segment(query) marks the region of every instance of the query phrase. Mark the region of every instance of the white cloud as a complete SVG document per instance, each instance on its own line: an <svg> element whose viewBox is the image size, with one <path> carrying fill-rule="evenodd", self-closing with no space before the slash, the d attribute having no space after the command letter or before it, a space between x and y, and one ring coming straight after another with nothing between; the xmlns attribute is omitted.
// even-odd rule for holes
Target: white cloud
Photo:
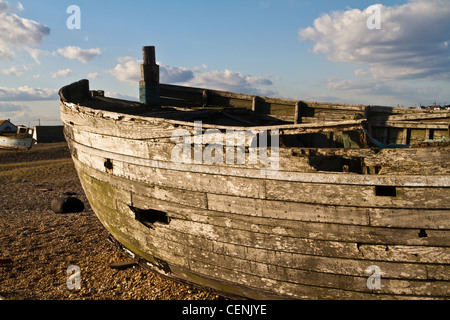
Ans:
<svg viewBox="0 0 450 320"><path fill-rule="evenodd" d="M381 6L381 30L368 30L367 21L371 14L357 9L351 9L324 14L314 21L314 26L299 30L299 40L304 41L309 40L315 42L313 52L326 54L330 60L335 61L361 64L370 66L370 71L374 78L381 80L420 79L426 78L437 79L450 79L450 60L448 43L450 39L450 8L448 0L411 0L402 6Z"/></svg>
<svg viewBox="0 0 450 320"><path fill-rule="evenodd" d="M30 111L30 108L27 106L14 103L4 102L0 102L0 119L13 119L14 122L19 121L24 118L27 118Z"/></svg>
<svg viewBox="0 0 450 320"><path fill-rule="evenodd" d="M46 50L42 50L37 48L26 47L23 49L25 49L37 64L41 64L39 57L40 55L49 56L56 56L56 52L51 52Z"/></svg>
<svg viewBox="0 0 450 320"><path fill-rule="evenodd" d="M338 77L340 78L329 78L327 81L327 89L329 90L345 92L347 99L358 97L356 103L371 104L367 101L373 101L372 103L384 105L389 105L394 106L398 104L404 104L417 105L421 102L426 102L431 101L437 98L446 98L441 95L441 89L437 86L425 86L418 87L410 85L380 81L376 79L349 80Z"/></svg>
<svg viewBox="0 0 450 320"><path fill-rule="evenodd" d="M66 46L68 47L58 49L57 52L61 55L69 59L75 59L85 63L89 62L93 58L102 54L102 52L99 48L95 48L84 50L79 47L73 46Z"/></svg>
<svg viewBox="0 0 450 320"><path fill-rule="evenodd" d="M139 60L135 58L127 56L129 57L124 57L118 58L118 63L115 68L109 71L114 77L120 81L124 82L128 82L132 84L138 83L141 79L141 72L140 65L142 64L142 60ZM179 83L186 82L190 80L194 77L194 71L187 68L170 67L160 63L160 81L163 83Z"/></svg>
<svg viewBox="0 0 450 320"><path fill-rule="evenodd" d="M355 75L358 76L366 76L371 74L370 70L366 69L356 69L354 72Z"/></svg>
<svg viewBox="0 0 450 320"><path fill-rule="evenodd" d="M25 110L29 110L29 108L27 106L15 104L15 103L4 102L0 102L0 114L7 112L16 112Z"/></svg>
<svg viewBox="0 0 450 320"><path fill-rule="evenodd" d="M89 79L96 79L100 77L101 76L97 73L89 73L88 76Z"/></svg>
<svg viewBox="0 0 450 320"><path fill-rule="evenodd" d="M179 83L188 82L194 78L194 71L187 68L172 67L164 65L165 64L159 63L160 67L160 81L163 83Z"/></svg>
<svg viewBox="0 0 450 320"><path fill-rule="evenodd" d="M7 48L0 48L0 60L8 60L14 57L14 53L12 51Z"/></svg>
<svg viewBox="0 0 450 320"><path fill-rule="evenodd" d="M59 70L55 73L51 73L51 77L56 79L58 78L65 77L69 77L67 76L71 75L72 71L71 69L65 69L63 70Z"/></svg>
<svg viewBox="0 0 450 320"><path fill-rule="evenodd" d="M8 3L1 0L0 1L0 12L2 12L8 10L10 8Z"/></svg>
<svg viewBox="0 0 450 320"><path fill-rule="evenodd" d="M2 74L10 76L14 76L19 77L23 75L23 71L21 71L14 67L10 67L12 68L2 70Z"/></svg>
<svg viewBox="0 0 450 320"><path fill-rule="evenodd" d="M251 76L229 70L221 71L213 71L201 72L208 67L205 65L191 69L187 68L173 67L158 63L160 66L160 79L161 83L176 84L180 84L188 86L201 87L218 90L233 91L250 94L263 95L273 95L276 93L266 88L274 83L267 77L259 77ZM136 84L141 80L141 74L140 65L143 61L130 57L123 57L118 59L118 63L113 70L107 71L120 81Z"/></svg>
<svg viewBox="0 0 450 320"><path fill-rule="evenodd" d="M42 88L34 88L26 86L24 86L17 88L12 88L0 87L0 101L27 101L48 100L54 100L58 99L57 89Z"/></svg>
<svg viewBox="0 0 450 320"><path fill-rule="evenodd" d="M122 57L118 58L118 63L114 69L107 71L117 79L122 82L128 82L132 84L138 83L141 79L140 63L142 65L142 61L129 56L127 57Z"/></svg>
<svg viewBox="0 0 450 320"><path fill-rule="evenodd" d="M35 21L20 17L14 13L10 13L10 11L14 10L7 2L0 0L0 60L10 59L14 57L14 48L20 48L31 47L40 45L44 38L50 34L50 28L47 27Z"/></svg>
<svg viewBox="0 0 450 320"><path fill-rule="evenodd" d="M199 72L195 74L193 79L185 84L196 87L203 87L212 89L236 92L259 95L272 95L276 94L265 86L270 86L274 84L269 78L261 77L249 76L241 73L226 69L225 71L219 71Z"/></svg>

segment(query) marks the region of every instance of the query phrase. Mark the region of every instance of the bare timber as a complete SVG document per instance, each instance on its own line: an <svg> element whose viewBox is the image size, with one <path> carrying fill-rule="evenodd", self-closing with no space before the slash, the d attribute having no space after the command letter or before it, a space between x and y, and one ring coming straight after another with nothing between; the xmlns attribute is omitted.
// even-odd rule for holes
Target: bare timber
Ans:
<svg viewBox="0 0 450 320"><path fill-rule="evenodd" d="M60 89L61 117L65 126L65 133L79 177L92 207L107 230L128 250L159 272L173 278L211 288L225 294L253 299L448 299L450 295L450 185L449 112L356 105L338 105L269 98L227 92L160 84L160 107L154 108L135 102L113 99L91 91L87 79ZM176 143L170 139L174 130L183 129L195 136L195 120L203 121L203 129L216 129L224 133L227 129L260 131L279 129L279 169L271 175L262 174L259 165L247 162L240 164L218 164L174 163L170 155ZM369 266L379 266L381 286L375 289L368 286ZM405 148L394 148L393 145L410 145Z"/></svg>

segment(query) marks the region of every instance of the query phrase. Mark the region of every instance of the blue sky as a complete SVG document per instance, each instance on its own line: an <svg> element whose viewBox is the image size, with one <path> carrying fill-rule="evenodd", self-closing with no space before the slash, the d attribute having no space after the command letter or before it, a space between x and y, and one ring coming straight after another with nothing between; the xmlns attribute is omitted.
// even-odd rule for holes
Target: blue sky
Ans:
<svg viewBox="0 0 450 320"><path fill-rule="evenodd" d="M80 79L89 78L92 89L102 89L112 96L137 99L141 48L145 45L156 45L157 62L161 64L161 82L304 100L375 105L408 106L428 105L433 103L450 104L450 48L450 0L404 0L400 1L330 0L220 0L112 1L0 0L0 118L10 118L13 122L35 125L40 118L42 124L58 124L59 110L56 93L60 87ZM69 30L67 7L77 5L81 12L81 29ZM365 10L372 5L379 5L381 29L369 29L366 22L374 13Z"/></svg>

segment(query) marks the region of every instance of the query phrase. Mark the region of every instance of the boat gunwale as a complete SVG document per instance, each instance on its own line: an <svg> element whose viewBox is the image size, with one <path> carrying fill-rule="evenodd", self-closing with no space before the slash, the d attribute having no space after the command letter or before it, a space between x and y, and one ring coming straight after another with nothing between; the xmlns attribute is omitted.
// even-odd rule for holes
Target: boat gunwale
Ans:
<svg viewBox="0 0 450 320"><path fill-rule="evenodd" d="M93 108L83 105L66 101L63 101L65 106L73 110L87 114L91 114L97 117L101 114L102 118L110 118L116 120L124 121L133 119L134 122L139 121L153 124L156 122L162 122L177 126L195 127L197 125L192 121L187 121L162 118L153 116L158 115L158 111L152 111L148 111L149 115L144 116ZM245 131L249 130L256 131L279 130L314 129L319 128L330 127L353 126L360 126L368 121L365 119L357 119L359 120L336 121L332 121L312 123L292 124L261 126L233 126L215 125L204 123L202 123L202 130L212 129L225 130ZM154 115L150 114L153 112Z"/></svg>

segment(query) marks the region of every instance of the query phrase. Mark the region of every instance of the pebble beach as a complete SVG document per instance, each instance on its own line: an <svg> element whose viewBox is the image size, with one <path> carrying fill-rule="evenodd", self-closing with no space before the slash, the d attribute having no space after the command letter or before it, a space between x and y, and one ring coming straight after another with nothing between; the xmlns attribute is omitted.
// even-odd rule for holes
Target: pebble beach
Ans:
<svg viewBox="0 0 450 320"><path fill-rule="evenodd" d="M39 144L28 151L0 151L0 299L5 300L219 300L223 298L215 293L164 278L139 265L131 264L122 266L131 260L123 255L112 242L108 240L109 234L99 221L90 207L77 176L66 142L50 144ZM85 209L80 213L58 214L51 210L51 203L54 198L74 196L84 203ZM71 286L71 274L67 272L70 266L78 267L78 286Z"/></svg>

